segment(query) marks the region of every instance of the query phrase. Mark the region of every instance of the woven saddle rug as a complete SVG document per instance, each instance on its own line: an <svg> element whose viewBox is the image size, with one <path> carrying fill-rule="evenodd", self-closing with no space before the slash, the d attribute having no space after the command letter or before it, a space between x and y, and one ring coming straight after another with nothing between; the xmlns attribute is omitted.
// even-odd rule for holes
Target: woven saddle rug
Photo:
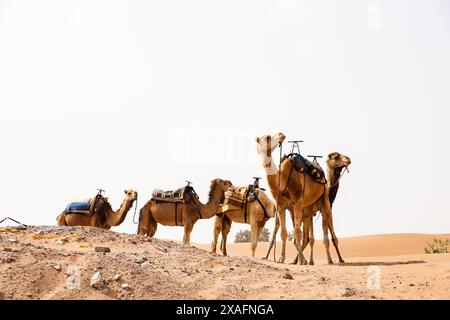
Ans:
<svg viewBox="0 0 450 320"><path fill-rule="evenodd" d="M317 182L323 184L327 184L326 176L323 170L318 163L312 162L305 158L301 155L297 153L293 153L283 157L282 162L287 159L291 159L293 161L295 170L299 172L304 172L308 174Z"/></svg>
<svg viewBox="0 0 450 320"><path fill-rule="evenodd" d="M225 212L231 210L239 210L244 208L246 201L251 202L255 201L258 193L258 189L252 189L249 193L249 186L243 186L242 187L230 188L225 192L224 202L221 208L220 212Z"/></svg>
<svg viewBox="0 0 450 320"><path fill-rule="evenodd" d="M194 190L191 186L187 186L174 190L165 191L161 189L157 189L153 190L152 195L152 200L159 202L182 203L187 203L191 201L193 197L199 198L198 197Z"/></svg>
<svg viewBox="0 0 450 320"><path fill-rule="evenodd" d="M76 214L91 215L94 213L95 205L97 200L97 196L91 197L93 198L83 200L70 202L66 207L64 211L64 214Z"/></svg>

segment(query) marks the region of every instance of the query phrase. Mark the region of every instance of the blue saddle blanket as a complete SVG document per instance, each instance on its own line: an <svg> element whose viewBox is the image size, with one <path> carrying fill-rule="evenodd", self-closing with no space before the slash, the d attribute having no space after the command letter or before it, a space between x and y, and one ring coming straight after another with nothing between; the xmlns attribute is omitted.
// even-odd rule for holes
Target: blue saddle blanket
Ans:
<svg viewBox="0 0 450 320"><path fill-rule="evenodd" d="M66 208L65 211L78 211L80 210L85 211L89 211L90 209L90 199L88 199L86 200L74 202L69 203Z"/></svg>

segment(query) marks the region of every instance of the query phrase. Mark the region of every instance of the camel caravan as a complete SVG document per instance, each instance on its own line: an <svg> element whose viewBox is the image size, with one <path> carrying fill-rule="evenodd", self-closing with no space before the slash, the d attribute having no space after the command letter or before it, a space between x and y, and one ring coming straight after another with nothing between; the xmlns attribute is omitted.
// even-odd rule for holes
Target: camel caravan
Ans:
<svg viewBox="0 0 450 320"><path fill-rule="evenodd" d="M184 228L183 245L190 245L190 236L196 222L200 219L215 219L211 252L216 254L218 238L221 233L220 249L223 255L227 255L226 242L233 222L247 224L251 226L251 251L254 256L261 233L267 221L271 218L275 218L275 225L266 257L267 259L276 242L276 236L281 226L281 255L278 262L284 264L286 256L286 242L288 234L286 227L286 210L289 210L294 228L294 244L298 253L292 264L308 264L303 252L309 243L310 249L309 265L313 265L314 229L313 217L320 211L322 218L323 240L329 265L333 263L330 252L329 233L340 263L344 263L333 224L332 206L337 194L341 178L351 163L349 157L336 152L330 153L326 161L327 166L326 175L317 160L321 156L310 156L313 160L308 160L300 154L299 141L289 141L293 143L291 153L282 155L282 145L286 138L282 132L274 135L266 135L256 138L257 152L261 159L272 198L259 185L260 177L254 177L254 182L246 186L234 186L229 180L215 179L211 181L207 203L202 203L190 182L180 189L168 191L156 189L152 192L152 196L140 210L137 234L152 238L156 233L158 224ZM136 190L124 190L125 197L117 212L113 210L102 189L91 199L69 203L65 209L57 218L57 225L62 226L88 226L106 229L120 225L134 205L136 215L138 194ZM273 153L280 147L280 159L278 167L275 163Z"/></svg>

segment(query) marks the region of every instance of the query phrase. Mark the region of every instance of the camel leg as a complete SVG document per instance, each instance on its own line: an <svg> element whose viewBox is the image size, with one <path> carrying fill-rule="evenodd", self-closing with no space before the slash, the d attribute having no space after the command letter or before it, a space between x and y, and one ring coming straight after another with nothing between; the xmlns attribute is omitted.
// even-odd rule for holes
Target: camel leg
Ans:
<svg viewBox="0 0 450 320"><path fill-rule="evenodd" d="M258 236L260 233L259 228L257 222L253 222L251 225L251 245L252 257L256 256L255 255L255 251L257 246L258 240Z"/></svg>
<svg viewBox="0 0 450 320"><path fill-rule="evenodd" d="M281 229L281 235L282 245L282 249L280 258L278 262L280 263L284 263L285 262L286 254L286 245L287 235L286 222L285 209L279 211L279 217Z"/></svg>
<svg viewBox="0 0 450 320"><path fill-rule="evenodd" d="M323 238L323 242L326 250L327 258L329 264L333 264L333 260L332 260L329 248L329 237L328 230L329 232L328 223L328 216L327 218L323 211L322 214L322 220Z"/></svg>
<svg viewBox="0 0 450 320"><path fill-rule="evenodd" d="M211 253L216 253L216 252L218 237L222 230L222 222L223 216L221 216L217 215L215 219L213 241L211 245Z"/></svg>
<svg viewBox="0 0 450 320"><path fill-rule="evenodd" d="M338 255L339 263L345 263L340 253L340 251L338 247L338 239L335 233L334 228L332 216L332 213L331 213L328 220L328 226L331 234L333 246L334 246L337 254Z"/></svg>
<svg viewBox="0 0 450 320"><path fill-rule="evenodd" d="M139 225L138 234L143 236L148 235L149 231L150 221L151 219L150 214L150 210L147 203L141 210L140 213L140 218L141 220Z"/></svg>
<svg viewBox="0 0 450 320"><path fill-rule="evenodd" d="M298 255L299 261L300 259L300 264L304 265L308 263L307 262L302 252L303 247L302 234L301 226L303 221L303 216L302 201L299 201L294 209L294 218L295 222L294 227L294 234L295 244L297 249Z"/></svg>
<svg viewBox="0 0 450 320"><path fill-rule="evenodd" d="M188 246L190 245L190 235L193 229L194 223L190 221L188 221L184 226L184 230L183 245Z"/></svg>
<svg viewBox="0 0 450 320"><path fill-rule="evenodd" d="M280 226L279 219L275 219L275 224L272 236L270 242L269 246L265 259L267 260L272 249L276 240L276 236L279 228Z"/></svg>
<svg viewBox="0 0 450 320"><path fill-rule="evenodd" d="M312 217L309 219L307 219L309 224L309 233L306 231L308 230L304 230L305 234L310 234L309 235L308 240L304 245L305 248L306 246L309 241L310 249L310 258L309 265L314 265L313 250L315 241L314 234L314 230L313 219Z"/></svg>
<svg viewBox="0 0 450 320"><path fill-rule="evenodd" d="M152 238L155 234L157 230L157 222L155 221L151 221L153 222L150 222L147 234L148 237Z"/></svg>
<svg viewBox="0 0 450 320"><path fill-rule="evenodd" d="M227 256L227 251L226 247L227 241L227 237L231 229L232 221L229 219L225 217L223 220L222 234L221 249L223 255L226 256Z"/></svg>

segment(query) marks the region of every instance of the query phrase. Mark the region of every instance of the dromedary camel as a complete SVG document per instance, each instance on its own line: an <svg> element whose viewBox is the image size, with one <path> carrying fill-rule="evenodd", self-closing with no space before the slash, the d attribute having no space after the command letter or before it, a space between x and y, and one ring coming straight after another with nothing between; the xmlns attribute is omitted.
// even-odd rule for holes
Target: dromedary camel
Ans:
<svg viewBox="0 0 450 320"><path fill-rule="evenodd" d="M107 198L103 197L101 199L98 203L93 214L88 215L74 214L67 214L64 212L57 217L57 225L62 226L91 226L109 230L111 227L120 225L125 219L127 214L138 197L138 193L132 189L124 191L125 197L120 207L117 211L114 212Z"/></svg>
<svg viewBox="0 0 450 320"><path fill-rule="evenodd" d="M341 174L343 169L348 167L352 162L348 156L336 152L328 154L327 165L327 187L331 207L332 206L336 197L339 187ZM314 266L313 249L315 241L314 235L313 220L312 214L314 215L321 209L322 203L321 201L317 201L314 205L304 209L310 212L306 214L311 216L311 218L304 221L303 228L303 246L302 250L304 250L309 242L310 246L310 257L309 264ZM269 254L275 240L273 235L269 248L268 254ZM298 260L298 256L297 255L292 264L297 264ZM274 234L277 233L279 225L275 226ZM291 214L292 223L294 223L294 216L292 211Z"/></svg>
<svg viewBox="0 0 450 320"><path fill-rule="evenodd" d="M256 138L257 146L257 150L262 159L266 173L270 189L274 198L278 200L278 213L281 227L282 247L280 262L284 262L285 258L287 234L286 225L285 210L294 211L294 239L301 265L302 264L308 264L302 252L303 245L302 242L301 226L305 219L308 219L315 213L310 210L303 210L321 200L322 204L322 225L324 236L324 243L327 254L328 263L333 263L329 249L329 241L328 230L330 230L332 238L340 263L344 263L338 247L338 240L335 234L332 219L332 212L327 187L317 182L308 174L300 173L293 169L293 165L292 161L284 161L278 170L272 157L272 152L285 140L285 134L279 133L272 136L268 135Z"/></svg>
<svg viewBox="0 0 450 320"><path fill-rule="evenodd" d="M184 226L184 230L183 245L190 245L190 237L194 224L200 219L209 219L218 213L220 205L223 201L225 191L233 185L230 181L219 179L213 179L211 183L208 202L206 204L202 204L197 197L191 197L191 201L184 203L175 203L155 201L154 199L148 201L141 210L140 215L140 221L138 229L138 234L153 237L157 229L157 223L167 226Z"/></svg>
<svg viewBox="0 0 450 320"><path fill-rule="evenodd" d="M216 216L213 241L211 247L211 252L216 253L217 242L219 234L222 233L221 250L223 255L227 255L226 245L227 237L230 231L232 222L251 224L251 245L252 255L254 258L257 243L266 222L271 218L275 217L276 211L276 205L261 188L256 188L258 200L247 203L247 213L244 209L228 210ZM246 213L248 217L244 217Z"/></svg>

